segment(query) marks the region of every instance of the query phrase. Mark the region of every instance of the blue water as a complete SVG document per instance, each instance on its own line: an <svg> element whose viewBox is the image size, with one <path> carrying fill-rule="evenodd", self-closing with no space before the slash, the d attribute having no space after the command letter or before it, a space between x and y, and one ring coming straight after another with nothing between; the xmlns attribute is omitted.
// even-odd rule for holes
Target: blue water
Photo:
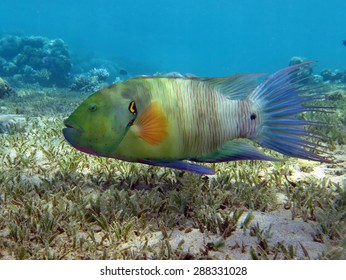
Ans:
<svg viewBox="0 0 346 280"><path fill-rule="evenodd" d="M346 39L346 0L195 0L166 0L162 1L146 0L55 0L0 0L0 33L18 33L26 35L39 35L51 38L62 38L68 45L73 55L83 57L96 57L110 59L128 69L133 74L151 74L157 71L176 71L184 73L191 73L201 76L218 76L249 72L270 72L287 65L292 56L300 56L319 61L318 68L346 69L346 47L340 43Z"/></svg>

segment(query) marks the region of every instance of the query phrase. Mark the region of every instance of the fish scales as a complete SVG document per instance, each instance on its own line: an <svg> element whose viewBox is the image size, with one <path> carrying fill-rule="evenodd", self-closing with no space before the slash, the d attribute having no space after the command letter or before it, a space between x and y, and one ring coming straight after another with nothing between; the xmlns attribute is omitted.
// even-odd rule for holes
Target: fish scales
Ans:
<svg viewBox="0 0 346 280"><path fill-rule="evenodd" d="M162 103L166 110L168 119L176 123L178 130L177 132L181 137L182 156L203 155L221 146L227 141L241 136L246 138L246 132L250 129L249 122L243 115L248 111L249 101L237 100L229 100L213 87L207 83L195 80L175 79L166 79L166 81L151 80L150 82L159 82L166 85L166 89L161 88L163 92L158 92L158 96L162 96Z"/></svg>
<svg viewBox="0 0 346 280"><path fill-rule="evenodd" d="M304 67L310 67L311 61L282 69L270 75L258 85L259 74L239 75L221 78L199 78L141 77L130 79L124 82L112 85L97 92L87 98L64 122L63 134L67 141L78 150L89 154L106 157L111 157L123 160L190 171L201 174L214 174L214 170L207 166L191 163L191 161L212 163L239 160L279 160L263 153L263 152L242 139L245 138L253 141L260 145L285 155L322 162L333 162L329 159L316 153L322 152L320 147L309 141L305 137L323 138L309 132L305 127L323 125L316 122L298 119L297 115L302 112L323 111L323 108L304 104L308 101L323 99L323 95L312 92L307 88L301 86L302 80L295 78Z"/></svg>

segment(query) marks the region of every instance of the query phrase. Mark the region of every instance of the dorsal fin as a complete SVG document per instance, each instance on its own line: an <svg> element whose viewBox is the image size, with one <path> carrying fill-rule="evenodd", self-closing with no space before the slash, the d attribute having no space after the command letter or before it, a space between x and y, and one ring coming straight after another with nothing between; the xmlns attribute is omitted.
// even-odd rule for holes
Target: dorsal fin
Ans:
<svg viewBox="0 0 346 280"><path fill-rule="evenodd" d="M241 74L238 75L220 78L196 78L196 79L207 83L218 89L224 95L229 99L236 100L240 100L244 99L257 87L259 78L265 74Z"/></svg>
<svg viewBox="0 0 346 280"><path fill-rule="evenodd" d="M185 76L175 72L174 72L156 76L139 76L132 79L160 79L164 78L169 79L174 79L191 80L198 81L206 83L219 90L221 94L227 97L228 99L237 100L245 99L248 95L254 91L258 84L258 79L266 74L262 73L254 74L242 74L231 76L219 78L206 78L194 77L193 75L189 74Z"/></svg>
<svg viewBox="0 0 346 280"><path fill-rule="evenodd" d="M229 99L235 100L239 100L246 99L247 96L254 91L258 84L258 79L266 74L262 73L254 74L240 74L232 76L225 77L219 78L207 78L193 77L190 73L189 76L184 76L178 73L169 73L164 75L158 76L141 76L133 78L135 79L163 79L161 78L174 79L193 80L206 83L217 89L224 95Z"/></svg>

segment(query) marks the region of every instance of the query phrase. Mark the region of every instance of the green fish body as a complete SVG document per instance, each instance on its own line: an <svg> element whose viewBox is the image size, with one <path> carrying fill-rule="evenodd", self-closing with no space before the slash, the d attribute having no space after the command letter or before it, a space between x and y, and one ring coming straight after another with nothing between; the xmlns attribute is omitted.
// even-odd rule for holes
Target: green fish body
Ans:
<svg viewBox="0 0 346 280"><path fill-rule="evenodd" d="M221 162L235 160L277 160L266 155L244 140L249 139L261 145L287 155L313 160L326 161L326 159L306 150L314 145L302 138L310 134L302 127L313 123L293 118L298 113L316 109L302 105L307 101L303 91L293 79L304 64L283 69L273 74L257 86L257 81L260 75L240 75L223 78L140 77L110 86L95 93L85 100L65 122L66 127L63 131L65 137L72 146L86 153L129 161L168 167L205 174L213 174L213 170L208 167L187 162L182 160L200 162Z"/></svg>

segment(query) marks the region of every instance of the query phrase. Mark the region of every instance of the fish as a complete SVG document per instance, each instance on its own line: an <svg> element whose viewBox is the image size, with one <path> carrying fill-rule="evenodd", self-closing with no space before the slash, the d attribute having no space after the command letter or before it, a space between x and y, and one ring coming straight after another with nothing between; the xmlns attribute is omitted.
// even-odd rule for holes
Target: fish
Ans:
<svg viewBox="0 0 346 280"><path fill-rule="evenodd" d="M346 40L343 40L342 43L345 47L346 45Z"/></svg>
<svg viewBox="0 0 346 280"><path fill-rule="evenodd" d="M324 138L317 133L307 130L306 126L318 126L323 124L298 118L299 113L314 111L323 111L323 107L305 104L309 101L323 99L322 95L312 92L304 86L305 76L298 73L314 62L309 61L287 67L265 77L264 74L242 74L220 78L174 77L139 76L120 83L113 84L90 95L64 122L65 127L62 131L65 138L73 147L82 152L98 156L187 171L200 174L211 175L215 173L214 168L200 163L215 163L242 160L257 160L278 161L282 159L266 155L257 145L270 149L287 156L322 162L331 162L329 158L319 155L320 148L307 138Z"/></svg>

